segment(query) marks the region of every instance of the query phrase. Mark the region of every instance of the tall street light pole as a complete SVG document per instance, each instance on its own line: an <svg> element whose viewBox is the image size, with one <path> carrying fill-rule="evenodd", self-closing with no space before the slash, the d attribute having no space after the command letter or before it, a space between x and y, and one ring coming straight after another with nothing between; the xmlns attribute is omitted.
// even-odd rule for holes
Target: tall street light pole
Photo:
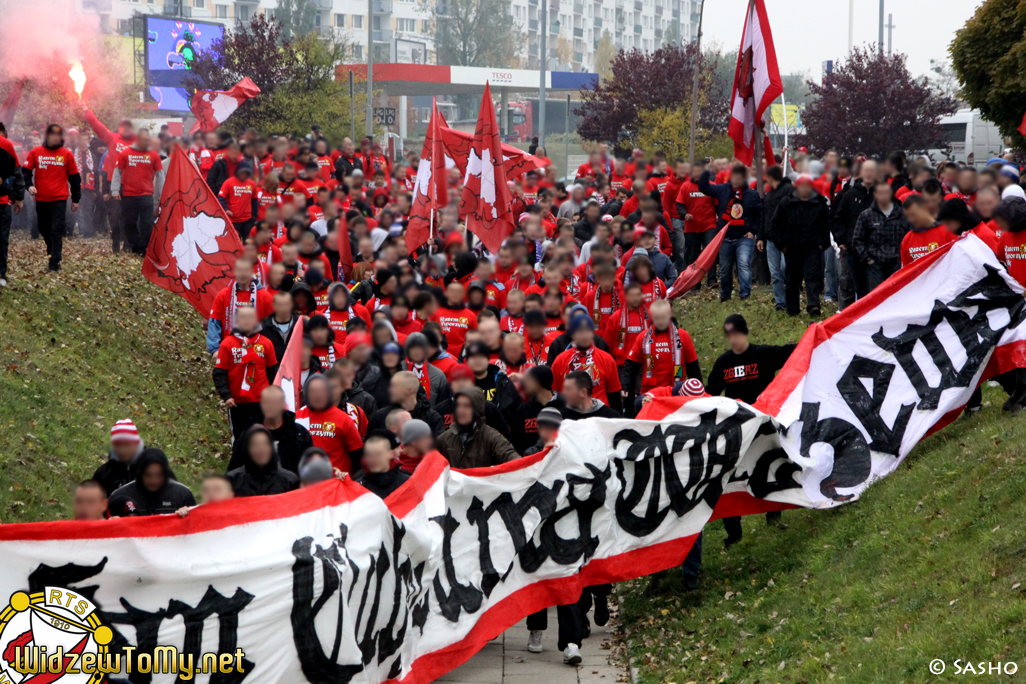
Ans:
<svg viewBox="0 0 1026 684"><path fill-rule="evenodd" d="M705 0L701 0L698 29L696 41L696 51L697 55L694 70L692 87L691 110L689 145L688 162L690 167L694 163L695 145L695 134L698 100L699 69L701 57L701 48L702 28ZM681 17L679 22L683 23L683 17Z"/></svg>
<svg viewBox="0 0 1026 684"><path fill-rule="evenodd" d="M540 7L540 73L538 120L538 145L544 147L545 129L546 85L547 49L548 24L547 19L547 0L541 0Z"/></svg>
<svg viewBox="0 0 1026 684"><path fill-rule="evenodd" d="M367 57L367 81L366 116L366 135L370 138L373 134L373 65L374 61L373 54L373 0L368 0L367 27L367 40L368 44Z"/></svg>

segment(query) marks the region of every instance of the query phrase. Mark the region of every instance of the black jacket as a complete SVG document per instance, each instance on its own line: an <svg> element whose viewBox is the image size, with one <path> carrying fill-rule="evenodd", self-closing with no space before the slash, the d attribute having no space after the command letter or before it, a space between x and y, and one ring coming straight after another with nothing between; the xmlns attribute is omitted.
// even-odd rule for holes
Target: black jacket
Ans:
<svg viewBox="0 0 1026 684"><path fill-rule="evenodd" d="M504 436L508 440L512 441L512 433L511 426L497 407L492 402L486 402L485 409L485 421L488 426L494 429ZM441 416L446 429L451 426L454 420L455 401L453 397L446 400L435 405L433 409Z"/></svg>
<svg viewBox="0 0 1026 684"><path fill-rule="evenodd" d="M356 482L380 498L384 499L396 490L411 477L411 474L397 466L392 469L383 473L373 473L363 472L356 478Z"/></svg>
<svg viewBox="0 0 1026 684"><path fill-rule="evenodd" d="M274 314L272 314L261 321L261 333L272 342L274 349L276 358L280 365L284 360L285 351L290 340L295 324L299 316L293 313L290 325L287 333L283 336L280 330L274 322Z"/></svg>
<svg viewBox="0 0 1026 684"><path fill-rule="evenodd" d="M759 239L764 240L771 239L768 237L770 226L772 221L777 207L783 198L792 194L794 188L789 178L784 178L777 188L769 190L765 195L763 199L763 221L762 230L759 234Z"/></svg>
<svg viewBox="0 0 1026 684"><path fill-rule="evenodd" d="M762 200L756 190L746 185L741 191L742 218L745 225L732 226L727 232L725 238L731 240L740 238L749 232L754 235L758 235L762 225ZM712 172L707 170L700 177L697 184L699 191L717 201L716 213L717 217L717 226L721 228L728 222L723 217L735 192L734 188L729 182L721 184L711 184Z"/></svg>
<svg viewBox="0 0 1026 684"><path fill-rule="evenodd" d="M286 410L283 414L283 424L275 430L269 430L275 445L281 467L294 473L298 474L299 462L305 450L313 446L312 439L306 428L295 421L295 414ZM236 447L240 443L237 439L227 470L231 471L244 466L244 453L242 449Z"/></svg>
<svg viewBox="0 0 1026 684"><path fill-rule="evenodd" d="M249 439L255 433L262 432L268 435L273 445L274 438L270 431L261 425L253 425L235 443L233 447L233 461L237 452L243 465L227 473L226 477L231 483L236 497L243 497L280 494L299 488L299 477L295 473L282 467L276 449L274 449L270 462L263 466L259 466L252 461L248 448Z"/></svg>
<svg viewBox="0 0 1026 684"><path fill-rule="evenodd" d="M385 377L380 367L369 360L355 373L354 386L358 385L377 402L379 406L383 405L388 402L377 399L380 397L387 400L388 394L389 379Z"/></svg>
<svg viewBox="0 0 1026 684"><path fill-rule="evenodd" d="M222 186L233 174L229 173L228 166L226 158L222 157L213 163L207 174L207 183L214 195L218 194Z"/></svg>
<svg viewBox="0 0 1026 684"><path fill-rule="evenodd" d="M183 507L196 505L195 498L189 489L175 480L164 451L154 448L146 448L133 461L135 479L114 492L109 499L108 508L111 515L116 517L145 516L172 513ZM153 464L158 464L163 468L165 479L163 486L155 492L147 491L142 484L143 475L148 467Z"/></svg>
<svg viewBox="0 0 1026 684"><path fill-rule="evenodd" d="M834 238L838 245L850 247L856 222L863 211L869 208L873 201L871 189L864 186L861 179L857 179L854 183L843 191L837 200L833 218L831 230Z"/></svg>
<svg viewBox="0 0 1026 684"><path fill-rule="evenodd" d="M430 405L426 398L426 394L421 390L418 396L418 401L415 407L409 412L412 418L425 422L432 429L432 434L436 437L445 431L446 427L441 417ZM385 422L389 413L394 410L404 410L401 406L394 404L389 404L380 409L369 418L368 435L375 430L386 430Z"/></svg>
<svg viewBox="0 0 1026 684"><path fill-rule="evenodd" d="M775 243L778 248L783 250L790 249L802 250L825 249L830 246L830 211L828 202L824 196L815 193L806 201L801 201L795 193L781 198L771 221L767 237Z"/></svg>
<svg viewBox="0 0 1026 684"><path fill-rule="evenodd" d="M623 415L600 401L596 399L592 399L592 406L586 411L580 411L568 405L563 410L563 416L565 420L575 421L590 418L623 418Z"/></svg>
<svg viewBox="0 0 1026 684"><path fill-rule="evenodd" d="M512 436L511 442L519 454L527 455L528 450L538 442L537 417L543 408L551 407L563 413L566 407L565 401L559 394L554 394L547 404L543 405L537 400L532 399L520 404L517 408L511 432Z"/></svg>
<svg viewBox="0 0 1026 684"><path fill-rule="evenodd" d="M343 392L343 401L350 403L362 409L365 415L368 419L376 413L378 409L378 405L376 399L369 392L365 391L359 382L354 381L353 387Z"/></svg>
<svg viewBox="0 0 1026 684"><path fill-rule="evenodd" d="M340 154L336 161L335 160L334 171L335 179L340 183L345 183L345 178L351 176L353 171L359 163L359 160L355 158L351 160Z"/></svg>
<svg viewBox="0 0 1026 684"><path fill-rule="evenodd" d="M506 373L502 372L496 364L489 364L485 378L475 380L475 385L483 391L487 402L495 405L508 425L513 421L517 406L522 402L519 392Z"/></svg>
<svg viewBox="0 0 1026 684"><path fill-rule="evenodd" d="M108 498L119 488L135 480L134 467L135 460L144 449L143 443L140 442L138 451L131 461L123 462L117 459L112 450L109 454L108 460L95 471L92 478L101 484L106 491Z"/></svg>

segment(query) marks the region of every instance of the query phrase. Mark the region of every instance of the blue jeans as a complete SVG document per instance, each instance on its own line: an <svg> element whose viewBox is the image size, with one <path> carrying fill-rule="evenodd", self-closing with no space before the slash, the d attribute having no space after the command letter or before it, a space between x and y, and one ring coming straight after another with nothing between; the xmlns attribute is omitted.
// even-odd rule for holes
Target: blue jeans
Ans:
<svg viewBox="0 0 1026 684"><path fill-rule="evenodd" d="M779 251L774 242L767 240L765 243L765 247L773 291L776 309L786 308L785 283L785 257L783 253Z"/></svg>
<svg viewBox="0 0 1026 684"><path fill-rule="evenodd" d="M825 276L825 290L824 295L826 299L836 302L838 299L838 257L832 245L824 250Z"/></svg>
<svg viewBox="0 0 1026 684"><path fill-rule="evenodd" d="M739 295L742 300L750 296L752 281L751 262L755 247L755 242L753 238L742 237L735 239L724 239L719 251L720 269L719 275L720 285L720 300L725 301L731 299L733 287L733 270L736 262L738 272L739 290Z"/></svg>
<svg viewBox="0 0 1026 684"><path fill-rule="evenodd" d="M699 533L692 547L683 562L681 567L684 575L690 578L698 578L700 574L702 565L702 533Z"/></svg>

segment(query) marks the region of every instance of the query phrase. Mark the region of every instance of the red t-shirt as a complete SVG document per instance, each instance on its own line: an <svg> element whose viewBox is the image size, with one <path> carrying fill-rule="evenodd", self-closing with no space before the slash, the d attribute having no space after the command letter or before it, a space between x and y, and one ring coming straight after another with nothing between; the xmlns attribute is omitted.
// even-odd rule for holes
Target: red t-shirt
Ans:
<svg viewBox="0 0 1026 684"><path fill-rule="evenodd" d="M440 307L431 319L439 324L447 341L447 349L450 354L457 355L464 345L467 331L477 329L477 317L475 313L466 307L458 310Z"/></svg>
<svg viewBox="0 0 1026 684"><path fill-rule="evenodd" d="M598 348L592 348L592 363L590 367L584 367L585 359L585 354L578 354L576 348L570 347L556 357L552 369L554 378L553 389L558 392L562 392L566 375L575 370L585 370L592 377L593 383L592 397L608 405L608 393L622 391L617 366L612 356ZM575 356L579 357L575 368L569 367Z"/></svg>
<svg viewBox="0 0 1026 684"><path fill-rule="evenodd" d="M957 239L944 225L938 225L923 231L909 231L903 238L900 250L902 266L906 266L944 245Z"/></svg>
<svg viewBox="0 0 1026 684"><path fill-rule="evenodd" d="M279 183L279 193L285 201L294 201L298 198L304 206L306 202L312 195L306 183L302 180L297 178L287 186L283 183Z"/></svg>
<svg viewBox="0 0 1026 684"><path fill-rule="evenodd" d="M982 222L975 227L963 233L963 235L972 234L980 239L1000 258L1002 257L997 234L986 224Z"/></svg>
<svg viewBox="0 0 1026 684"><path fill-rule="evenodd" d="M236 223L244 222L253 218L252 207L252 202L258 191L257 185L252 178L242 181L235 177L231 177L224 182L218 194L225 199L231 220Z"/></svg>
<svg viewBox="0 0 1026 684"><path fill-rule="evenodd" d="M69 149L62 147L55 150L50 150L42 146L37 146L29 152L23 165L24 167L35 171L31 185L35 187L37 192L35 200L47 202L68 200L69 195L68 176L79 173L73 154Z"/></svg>
<svg viewBox="0 0 1026 684"><path fill-rule="evenodd" d="M999 246L1000 250L999 259L1006 267L1012 277L1021 284L1026 285L1026 230L1017 232L1003 232L999 240Z"/></svg>
<svg viewBox="0 0 1026 684"><path fill-rule="evenodd" d="M363 442L356 423L352 418L340 409L333 406L323 411L313 411L304 406L296 412L296 422L306 427L311 436L313 445L326 451L333 466L346 473L352 473L350 453L363 447Z"/></svg>
<svg viewBox="0 0 1026 684"><path fill-rule="evenodd" d="M702 233L717 226L716 209L716 200L700 192L693 181L689 180L682 184L676 198L676 202L683 204L688 214L692 216L691 220L685 222L684 233Z"/></svg>
<svg viewBox="0 0 1026 684"><path fill-rule="evenodd" d="M232 398L238 403L251 403L258 402L263 391L269 384L266 368L278 365L273 345L267 338L258 334L245 340L231 333L223 339L219 347L215 367L227 371Z"/></svg>
<svg viewBox="0 0 1026 684"><path fill-rule="evenodd" d="M154 194L154 178L157 172L163 169L162 162L158 153L152 149L145 152L129 147L119 153L115 166L121 173L121 195L127 197L145 196Z"/></svg>
<svg viewBox="0 0 1026 684"><path fill-rule="evenodd" d="M262 220L265 218L267 206L276 205L280 206L280 199L277 194L267 193L261 189L257 189L258 213L258 220Z"/></svg>
<svg viewBox="0 0 1026 684"><path fill-rule="evenodd" d="M251 294L249 290L240 291L235 286L230 286L223 289L215 296L209 318L220 322L222 330L222 338L231 332L227 321L230 297L233 293L229 290L235 289L236 305L247 305L251 303ZM263 288L256 289L256 301L255 305L257 316L260 320L273 313L273 296Z"/></svg>
<svg viewBox="0 0 1026 684"><path fill-rule="evenodd" d="M257 245L257 252L260 262L267 265L271 265L282 261L282 255L280 249L273 242L269 242L262 245Z"/></svg>
<svg viewBox="0 0 1026 684"><path fill-rule="evenodd" d="M624 294L618 282L610 292L601 291L600 286L589 288L580 296L581 305L587 308L595 324L596 328L600 330L607 316L611 315L624 301ZM596 302L596 292L598 297Z"/></svg>
<svg viewBox="0 0 1026 684"><path fill-rule="evenodd" d="M647 329L644 315L641 308L635 311L628 311L626 328L621 331L622 307L604 319L602 335L611 350L618 365L622 365L633 347L636 339Z"/></svg>
<svg viewBox="0 0 1026 684"><path fill-rule="evenodd" d="M678 377L674 364L674 352L672 348L670 331L655 332L652 342L652 367L650 371L646 366L645 339L646 335L642 334L637 337L626 359L639 364L642 368L642 392L661 386L672 386ZM682 329L678 329L681 345L681 365L693 362L698 358L694 345L688 333ZM684 377L683 368L680 368L680 377Z"/></svg>
<svg viewBox="0 0 1026 684"><path fill-rule="evenodd" d="M501 332L515 332L522 335L524 333L523 316L516 316L506 315L501 318L500 323Z"/></svg>

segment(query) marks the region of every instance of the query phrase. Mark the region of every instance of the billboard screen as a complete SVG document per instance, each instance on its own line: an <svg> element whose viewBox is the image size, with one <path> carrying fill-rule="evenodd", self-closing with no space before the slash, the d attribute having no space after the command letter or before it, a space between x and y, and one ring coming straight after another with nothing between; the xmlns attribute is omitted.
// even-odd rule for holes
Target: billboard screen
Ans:
<svg viewBox="0 0 1026 684"><path fill-rule="evenodd" d="M146 20L146 54L147 82L151 96L158 104L158 109L166 111L189 111L188 94L184 87L185 81L189 78L192 61L210 47L214 42L224 37L224 27L220 24L150 16Z"/></svg>

